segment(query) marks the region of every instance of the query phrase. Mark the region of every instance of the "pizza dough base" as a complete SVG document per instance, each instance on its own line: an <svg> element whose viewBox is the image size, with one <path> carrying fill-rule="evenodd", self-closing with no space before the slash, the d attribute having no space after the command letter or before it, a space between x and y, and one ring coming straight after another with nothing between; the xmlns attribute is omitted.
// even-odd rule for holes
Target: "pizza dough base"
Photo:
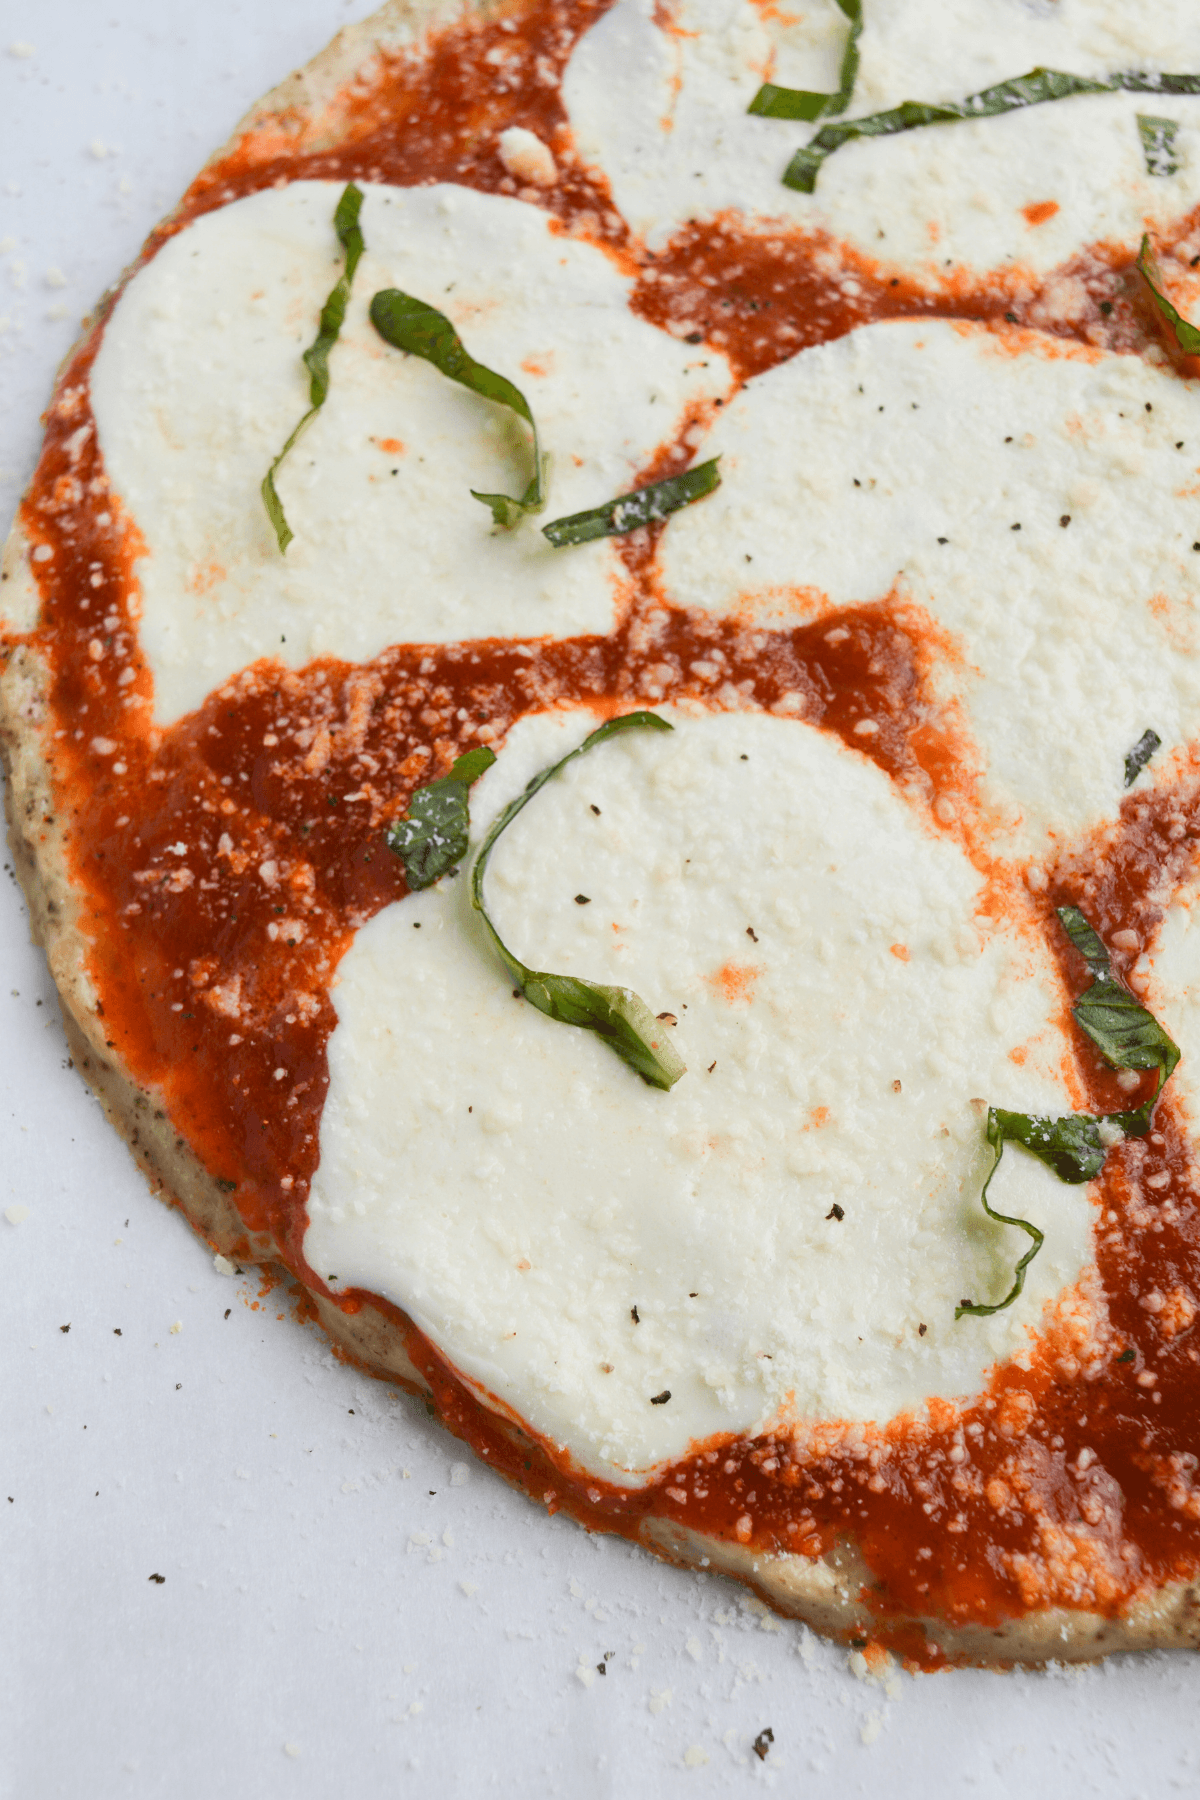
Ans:
<svg viewBox="0 0 1200 1800"><path fill-rule="evenodd" d="M158 1195L179 1210L216 1251L282 1267L278 1247L268 1234L248 1233L234 1205L171 1124L158 1093L135 1082L106 1044L87 967L89 944L70 873L67 827L57 812L49 705L50 671L36 651L18 646L0 676L0 759L6 779L5 804L14 867L29 907L31 938L44 950L59 994L70 1053ZM933 1618L915 1620L951 1662L989 1667L1091 1661L1118 1651L1200 1647L1200 1579L1170 1583L1135 1600L1117 1616L1052 1607L995 1626L951 1625ZM853 1543L846 1541L821 1558L763 1554L662 1519L646 1518L638 1530L644 1548L673 1564L728 1575L753 1589L778 1612L830 1637L869 1637L877 1620L867 1600L873 1578ZM345 29L305 69L294 72L247 114L210 166L251 130L278 132L310 150L338 141L337 91L379 50L412 46L430 25L448 25L470 9L442 0L391 0L373 18ZM335 1344L372 1373L428 1398L428 1386L407 1355L401 1330L384 1312L368 1302L353 1316L313 1293L319 1321ZM3 559L9 617L21 617L20 599L37 592L28 542L18 522L9 536Z"/></svg>

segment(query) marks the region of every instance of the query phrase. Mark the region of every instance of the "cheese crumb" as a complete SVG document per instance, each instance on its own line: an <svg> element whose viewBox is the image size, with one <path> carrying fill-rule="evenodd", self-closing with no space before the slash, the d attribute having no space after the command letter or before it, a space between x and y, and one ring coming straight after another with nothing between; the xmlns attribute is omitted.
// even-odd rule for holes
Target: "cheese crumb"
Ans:
<svg viewBox="0 0 1200 1800"><path fill-rule="evenodd" d="M181 1320L176 1320L170 1327L170 1334L175 1335L180 1334L184 1328Z"/></svg>
<svg viewBox="0 0 1200 1800"><path fill-rule="evenodd" d="M695 1768L707 1765L710 1759L708 1754L700 1745L692 1745L684 1752L683 1761L686 1767Z"/></svg>
<svg viewBox="0 0 1200 1800"><path fill-rule="evenodd" d="M5 1210L5 1218L10 1224L17 1225L25 1221L30 1216L30 1210L28 1206L21 1204L11 1204Z"/></svg>
<svg viewBox="0 0 1200 1800"><path fill-rule="evenodd" d="M518 180L542 188L552 187L557 181L558 171L554 157L548 146L532 132L523 127L513 126L499 134L498 142L500 159L508 173Z"/></svg>
<svg viewBox="0 0 1200 1800"><path fill-rule="evenodd" d="M215 1271L222 1275L230 1276L236 1274L235 1265L221 1253L216 1253L213 1259Z"/></svg>

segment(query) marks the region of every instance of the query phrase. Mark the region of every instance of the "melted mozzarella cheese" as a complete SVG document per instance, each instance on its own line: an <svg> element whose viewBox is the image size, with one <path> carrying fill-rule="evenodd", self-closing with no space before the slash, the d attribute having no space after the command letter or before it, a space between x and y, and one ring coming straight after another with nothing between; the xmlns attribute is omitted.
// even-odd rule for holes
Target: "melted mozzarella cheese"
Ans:
<svg viewBox="0 0 1200 1800"><path fill-rule="evenodd" d="M1020 1302L995 1318L953 1320L958 1299L1001 1296L1025 1239L984 1219L978 1197L988 1162L978 1101L1052 1112L1071 1110L1073 1072L1060 985L1019 888L985 918L981 879L960 851L929 828L875 765L805 724L754 714L673 715L674 736L631 733L602 745L547 785L498 842L487 881L498 931L533 966L631 986L658 1012L671 1011L687 1073L668 1094L647 1087L593 1034L551 1022L519 998L483 937L462 876L386 909L355 937L333 994L338 1014L304 1254L338 1290L361 1285L402 1306L465 1377L597 1474L632 1482L706 1436L794 1418L884 1419L927 1399L976 1392L990 1364L1023 1348L1046 1303L1076 1279L1089 1257L1090 1197L1018 1150L1006 1157L992 1194L1003 1211L1034 1218L1048 1235ZM578 743L593 719L568 712L524 720L471 798L475 839L533 773Z"/></svg>
<svg viewBox="0 0 1200 1800"><path fill-rule="evenodd" d="M937 689L962 707L982 765L985 797L999 812L998 849L1041 854L1115 813L1123 796L1124 754L1150 726L1166 746L1141 781L1170 770L1167 753L1200 731L1195 483L1200 452L1194 385L1137 358L1109 356L1027 336L1020 355L983 328L931 321L875 324L754 379L722 413L699 455L722 455L723 487L673 520L661 550L667 589L676 600L783 621L899 592L950 631L962 661L934 673ZM747 554L753 554L754 587L747 592Z"/></svg>
<svg viewBox="0 0 1200 1800"><path fill-rule="evenodd" d="M1181 1056L1166 1093L1169 1106L1182 1112L1192 1132L1200 1128L1200 904L1200 881L1194 872L1173 897L1152 944L1148 946L1133 970L1133 980L1138 986L1139 995L1179 1047ZM1193 1164L1193 1179L1200 1181L1200 1165Z"/></svg>
<svg viewBox="0 0 1200 1800"><path fill-rule="evenodd" d="M341 184L303 182L253 195L202 217L171 240L131 281L108 322L92 374L92 398L108 475L143 539L141 642L154 676L156 719L172 723L234 672L265 656L299 666L321 653L364 662L394 643L609 631L622 567L610 540L555 552L536 529L545 519L596 505L631 487L658 445L675 436L690 405L729 389L721 358L685 347L628 312L628 281L602 252L556 231L546 214L521 202L447 185L413 189L366 187L361 222L366 242L341 338L330 355L330 395L278 473L277 488L296 539L282 556L261 502L260 482L309 402L302 352L313 340L322 303L343 266L331 223ZM553 463L547 514L495 536L490 513L469 489L523 491L531 469L523 432L511 414L384 343L367 318L372 295L397 286L446 312L475 358L515 381L526 395Z"/></svg>
<svg viewBox="0 0 1200 1800"><path fill-rule="evenodd" d="M730 210L829 231L869 256L933 279L949 264L1044 273L1084 246L1108 239L1135 244L1144 228L1180 217L1200 199L1200 100L1130 94L1078 97L997 117L844 145L825 163L812 196L785 189L780 179L794 151L820 127L748 116L746 110L762 80L827 92L835 89L848 22L830 0L796 12L743 0L684 0L665 10L652 0L618 0L576 48L563 88L580 151L602 168L625 219L656 248L686 221ZM870 0L860 43L861 63L849 116L890 109L906 99L951 102L1040 65L1096 77L1127 68L1200 72L1200 32L1191 0L1132 10L1120 0L1069 0L1036 10L1018 0L952 0L932 17L926 0ZM1146 170L1136 119L1139 111L1178 121L1176 175L1151 177ZM1068 279L1047 303L1067 314L1090 305L1080 281ZM1058 211L1031 224L1022 208L1057 201Z"/></svg>

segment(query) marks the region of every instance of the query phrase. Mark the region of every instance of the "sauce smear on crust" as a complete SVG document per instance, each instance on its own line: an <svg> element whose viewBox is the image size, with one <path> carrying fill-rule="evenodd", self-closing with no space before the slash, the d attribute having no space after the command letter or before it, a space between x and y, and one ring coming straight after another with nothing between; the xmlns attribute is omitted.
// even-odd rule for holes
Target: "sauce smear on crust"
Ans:
<svg viewBox="0 0 1200 1800"><path fill-rule="evenodd" d="M501 641L392 648L370 663L254 664L169 730L152 726L151 679L138 647L137 532L107 485L87 392L99 326L62 373L22 522L35 550L42 617L25 642L50 670L46 746L58 809L41 827L64 829L105 1039L215 1176L231 1187L248 1230L272 1233L293 1271L319 1293L301 1250L327 1077L331 977L355 930L406 890L382 834L412 793L475 742L497 742L523 714L576 703L614 712L669 701L768 709L835 734L895 780L936 830L952 831L984 869L968 747L933 699L927 670L942 652L932 626L894 596L846 610L797 593L794 620L770 628L672 606L657 582L657 527L623 541L626 599L613 633L513 648ZM349 1296L393 1312L449 1426L541 1503L566 1507L590 1527L633 1535L648 1514L760 1551L817 1555L849 1536L868 1563L873 1632L928 1667L942 1659L911 1619L992 1625L1048 1604L1115 1615L1138 1591L1200 1570L1200 1340L1200 1221L1191 1150L1167 1092L1151 1136L1111 1152L1103 1180L1094 1290L1065 1296L1026 1360L997 1370L979 1402L873 1426L826 1422L761 1438L711 1441L637 1491L610 1487L572 1469L555 1448L505 1424L400 1314L372 1296ZM1097 305L1091 318L1054 319L1040 290L1014 314L1008 279L948 274L927 288L793 227L754 228L737 216L689 225L657 258L632 243L599 178L576 161L556 83L573 43L604 9L592 0L547 0L443 31L421 54L383 56L320 121L252 130L202 175L145 254L201 212L281 179L457 181L496 192L514 188L493 148L498 130L526 124L551 145L561 173L555 188L521 191L638 274L634 306L657 325L693 330L726 352L743 378L877 318L938 316L987 321L1018 339L1025 324L1105 348L1144 349L1152 327L1125 291L1126 254L1100 246L1076 262ZM1080 903L1108 941L1123 928L1148 941L1162 870L1182 874L1200 838L1200 767L1185 767L1171 788L1125 801L1118 830L1072 855L1039 898L1049 941L1058 942L1053 903ZM1085 1106L1136 1104L1084 1053ZM655 480L690 459L683 440L665 446L642 478Z"/></svg>

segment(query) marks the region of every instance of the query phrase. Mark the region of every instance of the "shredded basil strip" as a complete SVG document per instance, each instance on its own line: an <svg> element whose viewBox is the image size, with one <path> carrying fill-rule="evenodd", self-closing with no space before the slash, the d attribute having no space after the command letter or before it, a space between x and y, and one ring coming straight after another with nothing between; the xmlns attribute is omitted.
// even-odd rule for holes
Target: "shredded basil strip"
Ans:
<svg viewBox="0 0 1200 1800"><path fill-rule="evenodd" d="M1023 1290L1027 1268L1042 1246L1045 1235L1029 1221L997 1212L989 1203L988 1191L1002 1159L1004 1144L1012 1138L1022 1142L1026 1141L1016 1129L1009 1131L1007 1121L1019 1121L1021 1130L1036 1123L1023 1115L1011 1114L995 1108L989 1108L987 1123L987 1142L995 1148L996 1155L982 1190L981 1201L985 1214L996 1222L1014 1226L1024 1231L1032 1240L1029 1248L1017 1263L1011 1288L1002 1300L994 1304L977 1303L965 1298L955 1309L956 1321L966 1314L974 1316L989 1316L1005 1309L1014 1303ZM1050 1125L1051 1121L1037 1121L1038 1124Z"/></svg>
<svg viewBox="0 0 1200 1800"><path fill-rule="evenodd" d="M592 509L552 521L541 529L554 548L573 545L603 537L623 535L645 525L666 519L669 515L714 491L720 484L718 457L682 473L619 497Z"/></svg>
<svg viewBox="0 0 1200 1800"><path fill-rule="evenodd" d="M386 839L390 849L403 861L408 888L415 891L427 888L463 861L467 854L469 835L468 791L471 785L496 761L495 752L481 745L459 757L446 776L413 791L405 818L390 825Z"/></svg>
<svg viewBox="0 0 1200 1800"><path fill-rule="evenodd" d="M281 553L285 553L294 535L288 525L274 482L276 472L302 433L326 400L330 383L328 363L329 352L337 341L344 322L354 276L365 247L358 221L363 197L361 190L352 181L343 191L334 214L334 230L346 256L343 274L326 299L320 317L318 334L313 343L302 355L310 375L310 405L272 463L261 485L263 502L275 532Z"/></svg>
<svg viewBox="0 0 1200 1800"><path fill-rule="evenodd" d="M1124 761L1125 778L1124 785L1129 788L1160 747L1162 740L1153 729L1147 729L1126 755Z"/></svg>
<svg viewBox="0 0 1200 1800"><path fill-rule="evenodd" d="M750 114L763 117L810 121L843 113L852 96L859 65L859 40L863 26L861 0L837 0L838 7L850 21L850 30L840 69L838 90L832 94L787 88L768 83L761 86L748 108Z"/></svg>
<svg viewBox="0 0 1200 1800"><path fill-rule="evenodd" d="M1153 1097L1133 1113L1109 1116L1128 1135L1142 1135L1148 1130L1153 1106L1180 1059L1180 1050L1153 1015L1112 976L1108 952L1082 913L1075 906L1056 909L1065 932L1086 962L1094 980L1072 1009L1075 1020L1110 1065L1120 1069L1157 1070L1158 1078Z"/></svg>
<svg viewBox="0 0 1200 1800"><path fill-rule="evenodd" d="M1145 281L1158 309L1171 325L1180 349L1186 354L1200 354L1200 330L1181 315L1167 298L1160 268L1151 248L1149 234L1144 234L1138 257L1135 265Z"/></svg>
<svg viewBox="0 0 1200 1800"><path fill-rule="evenodd" d="M510 409L529 425L532 436L533 474L521 498L471 490L472 496L491 509L495 526L511 530L526 514L543 510L546 460L540 452L535 421L524 395L511 381L472 359L448 318L428 304L395 288L377 291L370 304L370 317L378 333L392 346L431 362L441 373L485 399Z"/></svg>
<svg viewBox="0 0 1200 1800"><path fill-rule="evenodd" d="M1177 120L1149 115L1137 114L1137 122L1147 173L1153 177L1168 177L1177 173L1179 167L1175 153L1175 140L1178 128Z"/></svg>
<svg viewBox="0 0 1200 1800"><path fill-rule="evenodd" d="M813 193L823 162L844 144L854 139L894 135L927 126L993 116L1076 95L1122 91L1170 94L1200 94L1200 75L1135 72L1120 72L1106 79L1092 79L1041 67L983 90L960 101L936 104L908 100L894 108L853 120L823 125L808 144L796 151L783 177L783 184L800 192Z"/></svg>
<svg viewBox="0 0 1200 1800"><path fill-rule="evenodd" d="M1094 981L1071 1010L1077 1023L1111 1065L1120 1069L1158 1070L1158 1081L1152 1098L1134 1111L1101 1115L1075 1114L1057 1118L988 1108L986 1137L997 1153L981 1194L984 1211L993 1219L1023 1229L1034 1241L1015 1268L1013 1285L1004 1299L993 1305L962 1301L954 1315L989 1316L1012 1305L1023 1289L1026 1269L1042 1245L1043 1234L1028 1221L994 1212L987 1195L1007 1142L1019 1142L1068 1183L1081 1184L1100 1174L1115 1134L1142 1136L1149 1132L1154 1105L1179 1060L1179 1049L1149 1012L1112 976L1109 952L1080 909L1069 906L1056 909L1063 929L1083 958Z"/></svg>
<svg viewBox="0 0 1200 1800"><path fill-rule="evenodd" d="M489 917L484 900L483 883L489 857L499 836L541 788L570 762L615 735L630 729L673 730L668 722L648 711L638 711L610 720L589 735L575 750L532 778L521 794L504 808L491 827L477 855L471 874L471 899L500 958L525 998L551 1019L594 1031L649 1084L667 1091L685 1072L685 1065L670 1042L666 1024L658 1021L643 1000L632 990L534 970L521 963L503 943Z"/></svg>

